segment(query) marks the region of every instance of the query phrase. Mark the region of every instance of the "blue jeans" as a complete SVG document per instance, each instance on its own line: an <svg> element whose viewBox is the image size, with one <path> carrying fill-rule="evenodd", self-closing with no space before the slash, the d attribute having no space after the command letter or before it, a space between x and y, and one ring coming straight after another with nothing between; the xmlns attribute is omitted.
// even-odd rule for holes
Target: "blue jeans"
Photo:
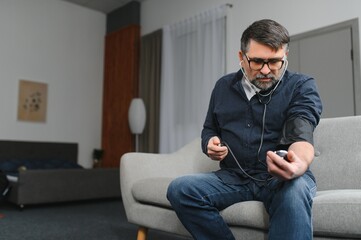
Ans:
<svg viewBox="0 0 361 240"><path fill-rule="evenodd" d="M197 174L183 176L173 180L168 188L167 197L181 222L196 240L208 240L235 239L228 226L220 215L220 211L235 203L244 201L257 200L263 202L266 209L269 215L269 229L268 238L271 240L294 240L298 239L303 240L312 239L312 214L311 214L313 198L316 192L316 183L306 174L300 177L290 181L280 181L275 178L262 185L251 181L244 185L240 185L226 184L213 173L201 173Z"/></svg>

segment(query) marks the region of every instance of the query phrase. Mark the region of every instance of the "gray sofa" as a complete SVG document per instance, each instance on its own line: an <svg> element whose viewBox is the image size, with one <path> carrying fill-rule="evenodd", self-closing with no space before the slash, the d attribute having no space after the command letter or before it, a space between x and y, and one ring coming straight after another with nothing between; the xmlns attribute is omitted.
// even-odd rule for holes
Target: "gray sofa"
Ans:
<svg viewBox="0 0 361 240"><path fill-rule="evenodd" d="M361 239L361 116L322 119L315 133L315 158L311 168L317 179L318 189L317 195L314 200L313 209L314 239ZM175 153L168 154L128 153L122 156L120 169L122 197L128 221L139 226L138 239L145 239L148 228L155 229L186 236L190 236L177 218L165 196L168 184L173 179L178 176L190 173L210 171L218 169L218 164L205 156L200 150L200 139L196 139ZM251 201L232 205L221 212L222 216L230 226L237 239L267 239L268 216L261 202Z"/></svg>
<svg viewBox="0 0 361 240"><path fill-rule="evenodd" d="M0 140L0 166L9 170L9 165L21 162L25 166L21 166L19 171L14 175L8 174L10 180L10 190L6 197L8 201L17 205L22 208L26 205L33 204L50 203L108 198L121 198L118 168L105 168L85 169L76 164L78 156L78 143L45 142ZM58 164L54 169L54 163Z"/></svg>

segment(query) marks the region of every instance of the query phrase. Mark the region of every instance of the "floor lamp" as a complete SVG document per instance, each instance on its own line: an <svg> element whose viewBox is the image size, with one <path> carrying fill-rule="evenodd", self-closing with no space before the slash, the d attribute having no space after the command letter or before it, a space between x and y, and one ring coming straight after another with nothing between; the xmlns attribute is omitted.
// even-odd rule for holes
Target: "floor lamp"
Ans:
<svg viewBox="0 0 361 240"><path fill-rule="evenodd" d="M130 129L133 135L134 133L135 135L136 140L135 149L137 153L139 150L139 136L143 131L145 126L146 120L146 112L144 103L142 99L140 98L133 98L131 102L128 113L128 118Z"/></svg>

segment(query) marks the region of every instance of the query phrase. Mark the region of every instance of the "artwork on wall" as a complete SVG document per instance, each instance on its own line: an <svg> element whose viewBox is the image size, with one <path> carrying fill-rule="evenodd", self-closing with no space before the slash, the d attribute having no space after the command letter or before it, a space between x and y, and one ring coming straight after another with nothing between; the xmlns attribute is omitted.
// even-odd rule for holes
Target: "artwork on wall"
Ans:
<svg viewBox="0 0 361 240"><path fill-rule="evenodd" d="M26 80L19 80L19 85L18 108L18 120L24 121L41 122L46 122L47 98L47 84L43 83L30 81Z"/></svg>

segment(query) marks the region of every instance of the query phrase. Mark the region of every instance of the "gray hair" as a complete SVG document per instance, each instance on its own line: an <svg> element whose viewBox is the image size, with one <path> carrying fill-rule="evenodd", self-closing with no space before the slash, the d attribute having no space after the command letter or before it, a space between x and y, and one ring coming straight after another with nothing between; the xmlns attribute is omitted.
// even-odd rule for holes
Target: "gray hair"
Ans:
<svg viewBox="0 0 361 240"><path fill-rule="evenodd" d="M264 19L255 22L250 25L243 33L241 39L241 51L245 53L249 50L249 44L251 39L261 44L267 45L276 51L286 45L288 52L288 45L290 41L289 33L288 33L287 29L275 21L268 19Z"/></svg>

